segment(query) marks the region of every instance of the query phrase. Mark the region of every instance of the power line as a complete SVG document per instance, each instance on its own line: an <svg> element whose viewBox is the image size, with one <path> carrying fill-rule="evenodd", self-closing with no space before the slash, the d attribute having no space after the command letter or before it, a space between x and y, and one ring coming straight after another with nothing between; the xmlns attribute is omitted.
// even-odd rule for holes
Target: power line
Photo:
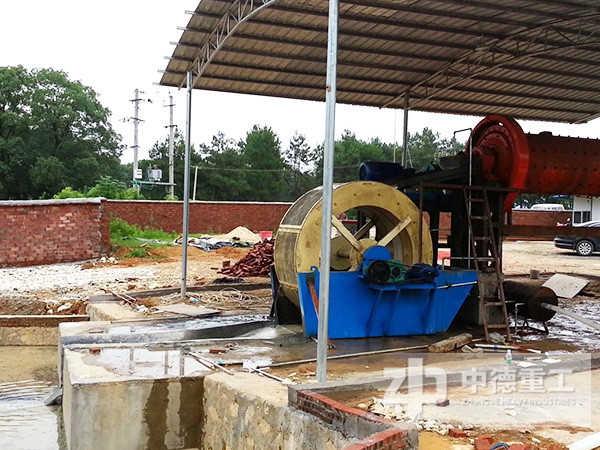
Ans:
<svg viewBox="0 0 600 450"><path fill-rule="evenodd" d="M262 169L240 168L222 168L216 167L196 166L191 167L198 170L226 171L229 172L268 172L273 173L280 172L293 172L293 169ZM351 169L357 169L361 166L340 166L334 168L334 170Z"/></svg>

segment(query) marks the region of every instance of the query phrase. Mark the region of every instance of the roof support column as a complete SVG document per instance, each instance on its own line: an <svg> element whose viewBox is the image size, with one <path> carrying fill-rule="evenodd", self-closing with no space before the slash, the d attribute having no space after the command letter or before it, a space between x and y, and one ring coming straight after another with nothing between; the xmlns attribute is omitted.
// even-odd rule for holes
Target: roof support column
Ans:
<svg viewBox="0 0 600 450"><path fill-rule="evenodd" d="M410 91L406 91L404 98L404 114L403 137L403 148L402 159L401 163L404 168L408 162L407 155L408 157L408 115L409 109Z"/></svg>
<svg viewBox="0 0 600 450"><path fill-rule="evenodd" d="M323 163L323 189L321 243L320 279L319 288L319 309L316 377L318 382L325 382L327 377L327 356L329 309L331 240L332 213L333 177L335 134L335 123L337 80L338 31L339 17L339 0L329 0L328 50L327 57L326 100L326 116L325 143Z"/></svg>
<svg viewBox="0 0 600 450"><path fill-rule="evenodd" d="M187 293L187 271L188 249L189 217L189 202L190 180L191 136L191 122L193 79L192 71L187 71L187 86L186 119L185 144L185 158L184 181L183 204L183 228L182 233L183 237L182 248L182 262L181 285L181 298L185 298Z"/></svg>

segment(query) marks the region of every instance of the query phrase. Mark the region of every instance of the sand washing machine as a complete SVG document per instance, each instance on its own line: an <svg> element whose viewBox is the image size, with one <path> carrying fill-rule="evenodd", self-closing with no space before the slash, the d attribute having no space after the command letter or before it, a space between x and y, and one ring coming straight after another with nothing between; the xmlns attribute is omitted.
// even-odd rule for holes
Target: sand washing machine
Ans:
<svg viewBox="0 0 600 450"><path fill-rule="evenodd" d="M600 140L554 136L550 133L526 134L514 119L490 114L475 127L463 152L445 158L421 171L386 162L366 162L360 168L358 181L334 186L333 198L330 312L329 334L331 338L428 334L445 331L460 310L473 323L483 324L487 336L489 327L504 328L509 334L506 303L513 300L504 296L501 245L514 200L519 193L600 196L600 144ZM316 336L317 328L322 189L317 188L300 197L285 215L276 235L275 268L278 290L293 310L299 310L307 336ZM438 250L447 247L452 255L447 267L437 267ZM441 213L450 213L450 223L446 235L442 237ZM359 217L355 229L348 228L342 219L345 215ZM493 325L496 320L504 321L504 325ZM465 301L472 289L474 293Z"/></svg>
<svg viewBox="0 0 600 450"><path fill-rule="evenodd" d="M384 183L359 181L333 186L333 226L330 286L330 311L329 334L331 338L352 338L374 336L429 334L445 331L476 282L476 272L471 270L445 270L432 266L432 242L427 223L421 220L419 209L404 193ZM316 188L302 196L286 213L276 234L275 268L281 288L288 299L300 309L306 336L317 336L320 243L322 188ZM362 214L365 223L359 228L350 229L338 218L351 214Z"/></svg>

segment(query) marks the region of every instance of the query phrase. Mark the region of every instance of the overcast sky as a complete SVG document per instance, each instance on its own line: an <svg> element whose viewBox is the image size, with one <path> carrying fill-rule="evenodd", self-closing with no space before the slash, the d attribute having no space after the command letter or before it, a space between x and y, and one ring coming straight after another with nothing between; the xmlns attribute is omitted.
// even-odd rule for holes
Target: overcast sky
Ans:
<svg viewBox="0 0 600 450"><path fill-rule="evenodd" d="M167 61L163 57L172 54L173 46L169 42L178 40L181 34L176 27L187 25L188 17L184 11L196 9L198 0L129 0L96 2L76 0L28 0L12 1L4 0L1 7L0 20L0 65L22 65L29 69L49 67L66 71L70 77L94 88L100 95L100 102L112 111L111 123L128 145L132 145L133 125L121 120L133 116L133 90L138 88L146 92L143 98L151 98L153 103L143 103L140 117L146 121L140 127L140 157L144 157L153 143L167 136L168 110L163 105L168 103L169 92L173 93L177 105L175 111L176 124L184 131L185 92L153 85L160 80L159 69L165 69ZM305 134L313 146L324 140L324 103L202 91L194 91L192 138L194 143L207 142L220 130L230 138L240 139L255 123L271 126L286 146L295 130ZM351 130L361 139L377 137L388 143L394 140L394 123L397 118L397 140L402 140L402 112L339 105L336 128L338 137L346 128ZM411 112L409 116L409 132L417 132L428 126L449 139L455 130L474 126L480 118ZM600 119L583 125L567 125L520 121L526 132L552 131L556 134L600 138ZM128 149L122 158L126 163L132 160L132 150Z"/></svg>

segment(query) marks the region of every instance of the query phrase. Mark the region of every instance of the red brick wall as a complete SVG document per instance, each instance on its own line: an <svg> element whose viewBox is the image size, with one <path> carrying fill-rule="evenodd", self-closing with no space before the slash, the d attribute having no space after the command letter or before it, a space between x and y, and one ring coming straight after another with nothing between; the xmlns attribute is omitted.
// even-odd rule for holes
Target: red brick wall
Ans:
<svg viewBox="0 0 600 450"><path fill-rule="evenodd" d="M513 225L526 225L549 226L556 226L558 222L565 224L567 220L572 217L572 211L542 211L520 210L513 210L512 217ZM441 213L440 218L440 235L446 237L450 234L451 222L451 213Z"/></svg>
<svg viewBox="0 0 600 450"><path fill-rule="evenodd" d="M283 216L292 204L286 203L219 202L190 202L190 233L226 233L238 226L244 226L253 231L271 231L277 228ZM134 201L108 200L106 204L106 211L109 216L117 217L137 226L158 228L167 231L182 232L182 202L160 201Z"/></svg>
<svg viewBox="0 0 600 450"><path fill-rule="evenodd" d="M271 231L277 228L283 216L292 204L288 203L217 202L216 202L190 202L190 233L226 233L238 226L245 226L253 231ZM128 222L143 227L151 227L169 231L182 232L182 202L152 201L132 201L108 200L105 209L109 216L119 217ZM565 223L572 215L572 211L541 211L517 210L513 213L513 225L530 225L555 226L557 222ZM450 213L442 213L440 220L440 236L448 236L450 229Z"/></svg>
<svg viewBox="0 0 600 450"><path fill-rule="evenodd" d="M106 254L109 250L110 240L108 215L104 214L105 200L95 199L72 199L70 200L56 200L12 202L8 201L0 202L0 266L32 265L93 259Z"/></svg>
<svg viewBox="0 0 600 450"><path fill-rule="evenodd" d="M291 400L292 405L301 411L314 416L347 435L357 435L360 440L351 445L342 450L395 450L409 448L409 432L405 429L399 428L399 424L391 420L380 417L374 414L345 405L324 395L310 391L304 390L295 392L295 400ZM373 433L367 436L359 436L368 433Z"/></svg>

